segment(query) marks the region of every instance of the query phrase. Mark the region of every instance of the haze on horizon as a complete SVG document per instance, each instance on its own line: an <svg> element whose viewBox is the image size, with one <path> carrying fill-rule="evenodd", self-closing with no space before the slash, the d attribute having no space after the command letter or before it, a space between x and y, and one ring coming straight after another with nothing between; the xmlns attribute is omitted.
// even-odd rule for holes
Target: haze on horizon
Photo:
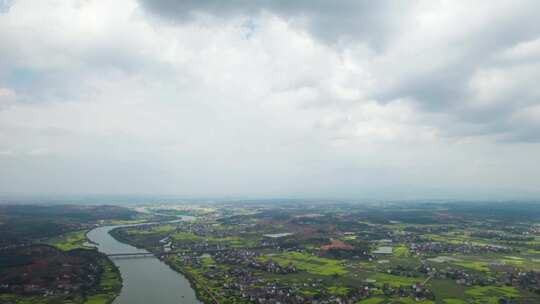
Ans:
<svg viewBox="0 0 540 304"><path fill-rule="evenodd" d="M119 0L112 1L84 0L0 0L0 193L97 193L174 194L190 196L303 197L379 197L540 198L540 1L321 1Z"/></svg>

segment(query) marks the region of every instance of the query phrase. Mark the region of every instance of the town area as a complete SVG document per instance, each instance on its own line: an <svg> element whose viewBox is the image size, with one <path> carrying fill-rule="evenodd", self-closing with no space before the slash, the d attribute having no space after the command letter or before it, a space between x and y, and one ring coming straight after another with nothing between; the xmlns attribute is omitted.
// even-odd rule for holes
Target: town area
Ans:
<svg viewBox="0 0 540 304"><path fill-rule="evenodd" d="M122 241L149 250L175 270L185 275L196 289L199 298L206 303L346 303L373 304L393 303L452 304L479 303L540 303L540 207L528 204L494 204L488 209L482 203L472 204L451 203L371 204L292 202L237 202L233 204L213 204L153 206L151 210L167 215L184 216L184 221L120 228L112 231L113 236Z"/></svg>

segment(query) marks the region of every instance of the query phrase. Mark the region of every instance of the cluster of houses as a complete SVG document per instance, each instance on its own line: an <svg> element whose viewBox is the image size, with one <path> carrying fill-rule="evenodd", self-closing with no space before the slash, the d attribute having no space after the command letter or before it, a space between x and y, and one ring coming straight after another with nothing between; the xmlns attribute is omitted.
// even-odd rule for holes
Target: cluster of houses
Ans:
<svg viewBox="0 0 540 304"><path fill-rule="evenodd" d="M375 281L368 281L344 295L337 295L328 291L322 280L288 283L265 279L255 272L262 271L270 273L283 274L295 273L299 271L293 264L283 266L269 259L261 260L259 252L247 249L229 249L202 254L190 252L177 253L177 258L182 265L194 268L206 267L203 276L215 282L222 282L222 288L215 295L223 297L238 297L254 303L266 304L273 303L314 303L325 304L336 303L341 304L354 303L374 295L383 293L388 296L411 297L421 300L434 299L431 291L420 283L407 286L394 287L388 284L378 288ZM211 257L215 264L204 264L203 259ZM215 266L222 264L238 266L225 269ZM317 290L312 296L303 292L307 289Z"/></svg>
<svg viewBox="0 0 540 304"><path fill-rule="evenodd" d="M509 285L517 286L523 289L528 290L537 294L540 294L540 272L534 271L523 272L517 271L519 272L511 272L506 274L503 278L505 283Z"/></svg>
<svg viewBox="0 0 540 304"><path fill-rule="evenodd" d="M264 304L271 303L355 303L363 299L382 294L391 297L411 297L419 301L434 299L433 292L421 282L409 285L378 284L374 281L367 281L341 295L329 291L327 282L288 282L287 284L269 279L274 274L289 274L301 271L293 264L286 265L274 261L269 257L261 258L261 252L272 252L286 250L305 250L299 242L286 246L283 240L302 236L287 232L261 234L261 238L249 248L232 246L226 242L215 242L216 239L235 238L242 237L257 229L251 224L239 221L232 228L213 223L189 222L179 223L174 233L193 233L198 239L175 240L174 237L161 239L161 245L164 252L173 254L182 267L204 268L203 276L216 284L220 284L215 296L241 298L251 302ZM370 261L394 254L392 244L407 244L408 253L427 259L437 254L453 254L476 255L495 253L509 254L517 251L510 246L490 245L480 245L470 242L455 243L434 241L422 234L437 234L449 232L456 227L446 226L411 226L397 232L381 225L369 225L366 230L345 232L334 231L331 235L339 237L323 245L318 245L322 255L333 250L349 251L355 249L351 242L346 242L339 240L354 240L369 235L379 239L369 239L370 249L364 253ZM512 271L503 276L493 277L451 266L434 267L432 263L424 263L420 266L396 267L389 264L388 273L397 276L437 279L450 279L461 285L468 286L510 285L540 293L540 273ZM477 237L494 237L501 240L510 241L504 234L488 232ZM300 218L302 226L314 219ZM517 236L518 241L526 240L529 236ZM305 290L315 290L311 294ZM223 268L219 265L230 265ZM205 260L205 256L212 259Z"/></svg>
<svg viewBox="0 0 540 304"><path fill-rule="evenodd" d="M414 243L410 244L410 250L414 253L418 255L427 255L448 253L471 254L477 254L500 253L508 254L516 251L516 249L504 246L496 245L484 245L482 246L474 245L471 243L462 243L456 244L445 242L438 242L428 241L430 242Z"/></svg>
<svg viewBox="0 0 540 304"><path fill-rule="evenodd" d="M381 293L393 297L412 297L420 301L428 299L434 299L433 293L427 288L420 283L413 284L409 286L392 287L390 284L385 284L381 287L377 287L374 280L365 282L356 288L350 290L347 294L339 295L334 294L328 291L321 280L309 280L305 282L300 282L286 283L274 280L265 280L260 277L255 275L252 271L243 269L229 269L224 275L234 280L227 280L223 285L223 291L217 295L224 296L238 297L249 300L250 302L263 304L272 303L312 303L327 304L325 303L351 304ZM309 295L301 291L307 289L319 291L313 295Z"/></svg>

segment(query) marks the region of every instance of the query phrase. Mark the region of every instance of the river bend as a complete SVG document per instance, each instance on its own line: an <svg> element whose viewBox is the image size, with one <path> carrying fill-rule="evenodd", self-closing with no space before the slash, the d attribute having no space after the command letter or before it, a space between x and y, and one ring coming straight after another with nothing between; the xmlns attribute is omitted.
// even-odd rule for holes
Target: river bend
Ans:
<svg viewBox="0 0 540 304"><path fill-rule="evenodd" d="M158 259L154 257L140 258L114 259L114 264L119 267L123 281L123 286L120 295L115 299L114 304L147 304L151 303L168 304L200 304L201 302L196 299L195 291L191 288L189 281L182 275L174 271ZM120 226L107 226L99 227L89 231L87 235L90 241L97 243L98 250L106 254L131 253L139 253L148 251L117 241L109 233L112 229L126 226L122 225Z"/></svg>

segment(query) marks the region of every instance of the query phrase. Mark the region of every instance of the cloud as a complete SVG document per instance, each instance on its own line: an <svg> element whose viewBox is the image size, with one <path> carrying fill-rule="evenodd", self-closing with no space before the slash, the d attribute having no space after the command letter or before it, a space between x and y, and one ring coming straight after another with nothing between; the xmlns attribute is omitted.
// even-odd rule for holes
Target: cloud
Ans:
<svg viewBox="0 0 540 304"><path fill-rule="evenodd" d="M145 8L159 16L164 16L177 23L189 22L201 14L208 14L221 18L247 17L252 20L252 25L257 26L257 22L253 20L262 14L267 13L275 14L301 28L308 31L325 42L336 43L350 38L361 39L368 42L373 46L378 48L384 46L389 36L397 34L399 27L408 22L407 13L412 7L391 1L361 1L347 0L336 3L331 3L321 0L311 1L307 0L293 1L280 0L276 1L263 0L253 1L243 0L222 2L218 0L202 1L181 1L165 0L149 1L143 0L141 2Z"/></svg>
<svg viewBox="0 0 540 304"><path fill-rule="evenodd" d="M538 4L533 1L522 1L519 6L510 1L497 1L483 4L458 1L415 1L406 5L390 1L379 1L375 4L365 1L343 1L330 5L323 1L234 1L230 2L214 1L171 1L167 0L149 1L141 0L142 6L154 15L181 24L193 22L202 14L207 14L221 20L244 18L255 24L269 14L285 21L290 27L301 30L325 44L369 79L358 79L348 90L383 104L405 98L413 99L427 111L448 114L465 124L476 123L487 132L498 133L504 127L505 137L511 136L512 131L506 122L522 104L538 102L538 96L530 92L534 85L520 77L534 76L525 74L534 72L538 59L536 52L540 31L536 25L540 15ZM488 113L500 123L495 124L484 117ZM516 137L520 137L520 131L516 129ZM495 77L505 84L496 83ZM515 102L524 98L529 101ZM447 130L450 135L456 130Z"/></svg>
<svg viewBox="0 0 540 304"><path fill-rule="evenodd" d="M0 100L4 101L5 102L15 99L16 95L16 94L12 89L6 88L0 88Z"/></svg>
<svg viewBox="0 0 540 304"><path fill-rule="evenodd" d="M14 0L0 0L0 14L9 12L10 7L13 5Z"/></svg>
<svg viewBox="0 0 540 304"><path fill-rule="evenodd" d="M488 190L503 186L519 194L521 189L538 190L539 139L538 109L540 93L536 84L540 62L537 53L540 31L536 25L539 12L537 2L523 1L520 6L502 0L487 4L454 1L397 3L393 1L344 1L330 5L325 1L151 1L117 0L113 4L102 1L18 1L0 16L0 140L1 191L63 192L124 192L175 193L204 196L229 194L270 196L293 195L354 197L390 188L406 193L409 189L445 189L447 195L468 187Z"/></svg>

